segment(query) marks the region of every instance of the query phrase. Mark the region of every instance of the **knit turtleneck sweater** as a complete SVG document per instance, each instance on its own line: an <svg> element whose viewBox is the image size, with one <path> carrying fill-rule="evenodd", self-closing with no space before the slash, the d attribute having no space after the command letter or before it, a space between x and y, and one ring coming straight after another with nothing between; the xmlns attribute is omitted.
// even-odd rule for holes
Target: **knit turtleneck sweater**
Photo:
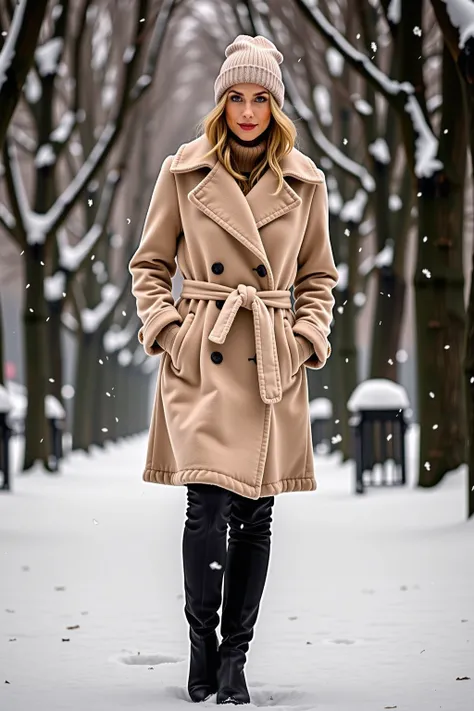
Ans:
<svg viewBox="0 0 474 711"><path fill-rule="evenodd" d="M256 163L260 158L266 149L268 133L268 128L260 136L250 141L245 141L241 139L229 129L228 137L228 141L232 154L236 168L242 173L248 176Z"/></svg>

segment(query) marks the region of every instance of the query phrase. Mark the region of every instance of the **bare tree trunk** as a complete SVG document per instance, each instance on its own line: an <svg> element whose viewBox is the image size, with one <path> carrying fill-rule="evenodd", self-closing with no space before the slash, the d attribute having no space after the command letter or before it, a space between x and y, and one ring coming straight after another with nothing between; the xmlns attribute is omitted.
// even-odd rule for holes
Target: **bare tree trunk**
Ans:
<svg viewBox="0 0 474 711"><path fill-rule="evenodd" d="M468 452L467 456L469 472L468 481L467 511L468 517L474 516L474 403L474 297L474 252L473 250L471 280L467 313L467 323L465 345L465 362L464 369L466 400L467 418L467 440ZM471 142L474 137L472 134L473 126L471 120ZM474 154L471 159L474 160ZM470 144L474 146L474 142Z"/></svg>
<svg viewBox="0 0 474 711"><path fill-rule="evenodd" d="M119 367L117 359L118 355L117 352L109 353L107 364L107 368L104 374L104 386L106 390L111 396L106 398L109 400L108 407L108 422L107 426L109 430L109 439L116 442L118 435L118 425L117 418L119 418L117 403L117 372Z"/></svg>
<svg viewBox="0 0 474 711"><path fill-rule="evenodd" d="M56 301L52 302L48 302L49 314L50 319L48 323L49 327L50 359L51 374L53 381L49 389L52 394L63 404L62 388L63 384L63 359L62 357L63 351L61 339L62 331L61 317L62 311L62 304Z"/></svg>
<svg viewBox="0 0 474 711"><path fill-rule="evenodd" d="M27 288L26 293L24 317L24 330L26 365L26 382L28 398L25 427L25 449L23 470L29 470L37 460L44 463L45 468L50 469L48 460L51 449L50 434L45 415L45 397L48 391L47 382L48 375L47 344L47 327L46 320L48 312L43 289L43 268L41 264L45 260L44 245L38 244L29 247L25 252Z"/></svg>
<svg viewBox="0 0 474 711"><path fill-rule="evenodd" d="M94 362L97 351L96 333L80 333L78 337L78 349L74 404L72 450L80 449L88 452L91 443L93 411L91 406L95 401L95 385L94 372L95 366Z"/></svg>
<svg viewBox="0 0 474 711"><path fill-rule="evenodd" d="M4 356L3 335L3 317L1 297L1 290L0 292L0 385L4 385L5 380L4 377Z"/></svg>
<svg viewBox="0 0 474 711"><path fill-rule="evenodd" d="M464 186L466 169L467 137L465 113L458 108L463 105L463 95L458 71L446 46L443 55L443 117L441 131L440 156L445 167L430 178L419 180L419 244L415 283L418 363L418 398L420 414L420 465L419 485L425 487L434 486L442 479L445 473L456 468L465 461L465 402L461 367L465 327L464 284L462 256L464 200Z"/></svg>
<svg viewBox="0 0 474 711"><path fill-rule="evenodd" d="M397 381L396 353L399 347L403 320L406 286L405 280L395 273L392 267L382 267L377 270L377 298L375 312L372 347L372 354L370 372L370 378L385 378L390 380Z"/></svg>

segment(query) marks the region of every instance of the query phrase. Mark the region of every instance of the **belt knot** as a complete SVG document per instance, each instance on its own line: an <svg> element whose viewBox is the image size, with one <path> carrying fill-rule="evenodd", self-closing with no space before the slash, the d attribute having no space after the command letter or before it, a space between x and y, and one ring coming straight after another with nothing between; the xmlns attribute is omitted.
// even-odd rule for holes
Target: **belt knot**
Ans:
<svg viewBox="0 0 474 711"><path fill-rule="evenodd" d="M238 293L242 300L242 306L247 309L251 309L257 293L257 290L254 286L242 284L239 284L237 288Z"/></svg>

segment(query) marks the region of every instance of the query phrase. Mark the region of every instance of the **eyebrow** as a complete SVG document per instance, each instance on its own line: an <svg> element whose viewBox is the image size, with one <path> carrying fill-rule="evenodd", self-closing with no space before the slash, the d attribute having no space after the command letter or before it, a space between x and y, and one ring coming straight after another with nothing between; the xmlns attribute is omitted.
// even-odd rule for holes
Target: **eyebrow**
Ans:
<svg viewBox="0 0 474 711"><path fill-rule="evenodd" d="M268 91L261 91L253 93L255 94L252 95L255 96L263 94L268 94ZM232 93L239 94L237 95L243 96L244 94L238 91L231 89Z"/></svg>

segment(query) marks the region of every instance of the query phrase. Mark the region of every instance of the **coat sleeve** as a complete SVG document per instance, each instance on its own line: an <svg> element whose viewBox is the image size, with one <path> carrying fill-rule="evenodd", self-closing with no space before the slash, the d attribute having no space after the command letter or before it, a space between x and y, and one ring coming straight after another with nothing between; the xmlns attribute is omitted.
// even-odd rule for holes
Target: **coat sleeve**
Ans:
<svg viewBox="0 0 474 711"><path fill-rule="evenodd" d="M174 176L169 169L174 156L168 156L164 161L155 185L147 213L140 243L129 264L129 270L132 276L132 292L136 299L137 313L143 325L139 330L138 337L148 355L157 355L163 353L164 346L168 347L179 329L182 318L175 307L171 280L177 269L175 260L178 239L182 228Z"/></svg>
<svg viewBox="0 0 474 711"><path fill-rule="evenodd" d="M302 336L313 345L314 352L303 364L310 369L321 369L332 351L328 339L335 300L332 291L338 282L338 275L333 256L329 233L328 195L325 181L317 184L313 196L307 226L298 257L298 269L294 284L295 314L296 318L292 329L300 346L304 347L304 341L298 340L298 335Z"/></svg>

